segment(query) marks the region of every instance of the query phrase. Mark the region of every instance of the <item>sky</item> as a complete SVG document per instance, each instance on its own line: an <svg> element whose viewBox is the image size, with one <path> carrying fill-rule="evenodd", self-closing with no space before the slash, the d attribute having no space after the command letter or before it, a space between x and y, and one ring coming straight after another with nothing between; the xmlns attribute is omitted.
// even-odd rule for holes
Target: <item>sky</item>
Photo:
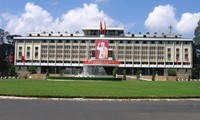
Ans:
<svg viewBox="0 0 200 120"><path fill-rule="evenodd" d="M200 0L47 0L0 0L0 28L4 29L12 34L16 34L25 35L29 32L41 32L46 31L63 32L74 33L77 31L81 32L81 28L88 27L99 27L100 21L106 21L107 27L123 27L126 33L129 32L135 34L140 32L145 34L146 32L155 33L153 32L162 33L169 33L169 26L173 26L172 33L181 34L186 37L194 37L193 33L195 29L200 18Z"/></svg>

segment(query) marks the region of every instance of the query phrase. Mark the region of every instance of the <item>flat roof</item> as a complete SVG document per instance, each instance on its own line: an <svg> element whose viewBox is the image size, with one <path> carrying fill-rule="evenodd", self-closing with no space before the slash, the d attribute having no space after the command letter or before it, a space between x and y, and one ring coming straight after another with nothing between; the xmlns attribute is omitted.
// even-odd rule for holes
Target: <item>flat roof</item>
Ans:
<svg viewBox="0 0 200 120"><path fill-rule="evenodd" d="M24 39L22 40L53 40L51 39L58 40L127 40L142 41L163 41L161 40L168 41L193 41L193 39L185 38L158 38L160 37L156 38L152 38L138 37L140 38L134 37L52 37L54 36L48 37L29 37L26 36L22 37L14 37L14 39L18 40L22 39L20 40Z"/></svg>
<svg viewBox="0 0 200 120"><path fill-rule="evenodd" d="M107 30L111 30L124 31L124 28L120 27L109 27L105 29ZM85 27L81 29L84 31L87 30L100 30L100 28L98 27ZM103 29L104 29L104 28L103 27Z"/></svg>

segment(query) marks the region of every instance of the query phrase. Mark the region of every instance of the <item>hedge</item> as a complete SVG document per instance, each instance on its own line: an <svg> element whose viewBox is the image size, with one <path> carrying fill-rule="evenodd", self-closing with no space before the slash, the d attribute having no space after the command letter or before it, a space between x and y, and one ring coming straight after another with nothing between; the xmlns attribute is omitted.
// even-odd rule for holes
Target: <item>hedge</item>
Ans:
<svg viewBox="0 0 200 120"><path fill-rule="evenodd" d="M57 79L62 80L96 80L111 81L120 81L123 79L121 78L113 78L99 77L71 77L57 76L48 76L47 79L54 79L59 80Z"/></svg>

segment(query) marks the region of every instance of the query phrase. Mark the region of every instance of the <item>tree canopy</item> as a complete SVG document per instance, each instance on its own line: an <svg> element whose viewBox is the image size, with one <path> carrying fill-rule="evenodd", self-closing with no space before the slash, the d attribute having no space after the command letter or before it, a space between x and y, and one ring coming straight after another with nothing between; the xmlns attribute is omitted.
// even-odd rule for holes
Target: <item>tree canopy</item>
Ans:
<svg viewBox="0 0 200 120"><path fill-rule="evenodd" d="M200 77L200 71L199 73L200 67L200 21L199 19L198 25L194 31L194 34L195 36L193 40L194 40L193 49L193 67L192 74L192 78L199 79Z"/></svg>

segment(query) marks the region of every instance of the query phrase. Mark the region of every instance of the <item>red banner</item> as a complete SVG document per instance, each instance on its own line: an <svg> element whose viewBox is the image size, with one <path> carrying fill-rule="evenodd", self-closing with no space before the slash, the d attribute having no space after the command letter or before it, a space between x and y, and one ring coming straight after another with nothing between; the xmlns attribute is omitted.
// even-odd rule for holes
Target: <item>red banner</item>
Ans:
<svg viewBox="0 0 200 120"><path fill-rule="evenodd" d="M84 61L81 63L86 64L87 64L96 65L94 64L99 65L119 65L120 63L120 61L108 60L92 60L88 61Z"/></svg>
<svg viewBox="0 0 200 120"><path fill-rule="evenodd" d="M108 51L109 45L108 44L108 40L96 40L95 43L95 59L108 59Z"/></svg>

